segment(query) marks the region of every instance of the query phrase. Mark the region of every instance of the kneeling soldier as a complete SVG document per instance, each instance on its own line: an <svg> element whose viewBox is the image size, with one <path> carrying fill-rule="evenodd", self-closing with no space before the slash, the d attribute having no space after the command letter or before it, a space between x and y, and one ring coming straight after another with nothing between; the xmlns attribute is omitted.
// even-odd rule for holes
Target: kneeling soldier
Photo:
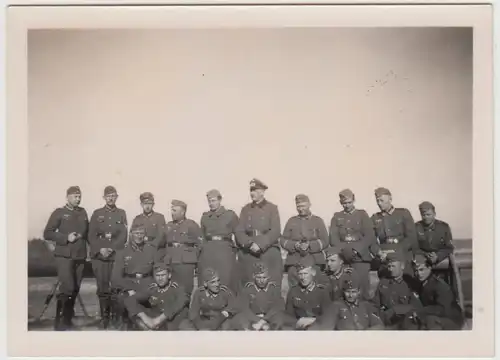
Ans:
<svg viewBox="0 0 500 360"><path fill-rule="evenodd" d="M238 330L277 330L281 329L283 325L285 305L279 288L275 283L271 281L267 267L264 263L260 262L254 264L253 282L248 282L243 289L239 296L241 312L233 318L234 328Z"/></svg>
<svg viewBox="0 0 500 360"><path fill-rule="evenodd" d="M404 273L405 259L403 252L396 252L394 253L389 253L386 258L389 277L382 278L379 283L373 302L380 310L382 319L387 329L400 330L418 330L420 326L418 320L415 316L415 312L422 306L415 291L415 280Z"/></svg>
<svg viewBox="0 0 500 360"><path fill-rule="evenodd" d="M154 265L160 261L157 251L157 248L145 242L146 229L141 225L134 225L131 230L130 239L124 249L120 250L116 253L111 279L111 285L114 294L113 301L112 318L114 327L123 327L126 325L120 322L124 320L128 322L128 317L125 312L124 301L128 296L133 296L138 292L147 289L153 281L152 273Z"/></svg>
<svg viewBox="0 0 500 360"><path fill-rule="evenodd" d="M372 303L361 299L361 289L362 283L358 276L353 273L350 277L345 279L342 287L344 294L343 299L332 303L319 319L308 330L380 330L384 328L383 322L378 315L378 311Z"/></svg>
<svg viewBox="0 0 500 360"><path fill-rule="evenodd" d="M301 260L297 266L298 272L299 283L291 288L288 293L286 303L286 314L285 325L287 330L292 329L305 330L315 322L317 317L321 316L327 308L331 302L327 286L318 283L314 280L316 273L314 266L314 261L310 257L306 257Z"/></svg>
<svg viewBox="0 0 500 360"><path fill-rule="evenodd" d="M160 263L155 266L154 278L155 282L150 285L148 289L142 290L124 300L125 307L129 316L138 327L143 330L178 330L180 322L187 318L189 303L189 299L185 290L176 283L171 281L172 273L170 266L164 263Z"/></svg>
<svg viewBox="0 0 500 360"><path fill-rule="evenodd" d="M216 271L211 268L206 268L202 274L203 286L195 290L189 312L188 318L180 324L180 330L230 330L232 324L228 320L232 318L237 312L236 300L233 294L225 285L221 285L219 276Z"/></svg>
<svg viewBox="0 0 500 360"><path fill-rule="evenodd" d="M447 283L435 276L432 272L432 263L424 254L416 254L414 258L413 264L416 276L421 283L418 292L423 308L415 314L423 324L425 329L430 330L461 330L464 320L463 315L451 288Z"/></svg>

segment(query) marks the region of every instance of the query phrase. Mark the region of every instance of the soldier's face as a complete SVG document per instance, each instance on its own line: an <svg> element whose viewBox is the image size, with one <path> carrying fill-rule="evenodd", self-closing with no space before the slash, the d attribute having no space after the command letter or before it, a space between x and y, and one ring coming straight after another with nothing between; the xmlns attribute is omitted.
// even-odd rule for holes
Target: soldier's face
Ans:
<svg viewBox="0 0 500 360"><path fill-rule="evenodd" d="M252 201L258 202L262 200L264 197L264 190L262 189L251 189L250 194L250 198L251 196Z"/></svg>
<svg viewBox="0 0 500 360"><path fill-rule="evenodd" d="M343 198L340 202L345 212L351 212L354 208L354 199L352 198Z"/></svg>
<svg viewBox="0 0 500 360"><path fill-rule="evenodd" d="M71 194L67 195L67 201L70 206L75 207L79 205L81 201L81 194Z"/></svg>
<svg viewBox="0 0 500 360"><path fill-rule="evenodd" d="M207 282L206 281L206 286L210 292L215 294L219 292L220 290L220 281L219 277L215 277L215 278Z"/></svg>
<svg viewBox="0 0 500 360"><path fill-rule="evenodd" d="M170 271L162 271L160 272L156 272L155 275L155 281L158 285L159 287L163 287L167 285L169 282L171 278L171 274Z"/></svg>
<svg viewBox="0 0 500 360"><path fill-rule="evenodd" d="M141 203L141 207L143 208L143 212L147 214L151 212L152 212L154 206L154 202L150 201L146 201Z"/></svg>
<svg viewBox="0 0 500 360"><path fill-rule="evenodd" d="M255 281L256 285L260 288L265 288L270 279L267 273L262 273L264 274L258 274L254 276Z"/></svg>
<svg viewBox="0 0 500 360"><path fill-rule="evenodd" d="M309 202L302 202L297 204L296 203L296 208L299 215L301 216L305 216L309 214L311 205Z"/></svg>
<svg viewBox="0 0 500 360"><path fill-rule="evenodd" d="M298 275L299 280L300 284L304 287L308 286L313 282L315 274L315 270L313 268L309 267L304 269L299 270Z"/></svg>
<svg viewBox="0 0 500 360"><path fill-rule="evenodd" d="M360 289L355 288L353 289L348 289L344 290L344 297L347 302L351 303L355 303L359 297L360 293Z"/></svg>
<svg viewBox="0 0 500 360"><path fill-rule="evenodd" d="M104 198L106 205L111 207L115 206L118 196L115 192L114 194L108 194L104 196Z"/></svg>
<svg viewBox="0 0 500 360"><path fill-rule="evenodd" d="M432 209L428 209L428 210L421 211L421 217L423 221L426 225L429 225L433 223L435 219L436 215L434 211Z"/></svg>
<svg viewBox="0 0 500 360"><path fill-rule="evenodd" d="M377 196L376 199L377 204L381 211L386 211L390 209L392 205L392 199L390 195L379 195L381 196Z"/></svg>
<svg viewBox="0 0 500 360"><path fill-rule="evenodd" d="M419 281L423 282L430 276L432 269L428 266L425 264L419 264L415 266L415 275Z"/></svg>
<svg viewBox="0 0 500 360"><path fill-rule="evenodd" d="M208 203L210 210L216 210L220 207L221 201L222 200L217 197L212 197L208 198Z"/></svg>
<svg viewBox="0 0 500 360"><path fill-rule="evenodd" d="M340 270L343 264L343 259L342 261L341 257L337 254L334 255L327 258L327 265L328 269L332 272L336 272Z"/></svg>
<svg viewBox="0 0 500 360"><path fill-rule="evenodd" d="M392 278L397 278L403 275L404 265L404 263L400 261L392 261L387 264L387 266L388 270Z"/></svg>
<svg viewBox="0 0 500 360"><path fill-rule="evenodd" d="M174 221L183 219L185 215L185 211L183 207L177 206L172 206L171 209L171 216Z"/></svg>
<svg viewBox="0 0 500 360"><path fill-rule="evenodd" d="M134 241L134 243L141 245L140 244L144 243L145 233L144 231L135 231L131 233L132 240Z"/></svg>

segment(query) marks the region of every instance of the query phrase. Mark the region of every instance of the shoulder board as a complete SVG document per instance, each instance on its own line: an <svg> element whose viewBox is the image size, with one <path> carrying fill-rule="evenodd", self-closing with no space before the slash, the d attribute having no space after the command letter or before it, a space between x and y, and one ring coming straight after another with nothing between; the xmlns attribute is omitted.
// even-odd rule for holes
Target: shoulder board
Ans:
<svg viewBox="0 0 500 360"><path fill-rule="evenodd" d="M326 286L323 284L317 283L319 284L316 284L317 287L321 289L326 289Z"/></svg>
<svg viewBox="0 0 500 360"><path fill-rule="evenodd" d="M253 287L256 285L252 282L247 282L245 285L245 287L250 288L248 287Z"/></svg>
<svg viewBox="0 0 500 360"><path fill-rule="evenodd" d="M179 286L176 282L172 282L171 285L171 287L176 288L180 287Z"/></svg>
<svg viewBox="0 0 500 360"><path fill-rule="evenodd" d="M270 281L269 283L268 281L268 286L272 286L277 287L277 285L274 281Z"/></svg>
<svg viewBox="0 0 500 360"><path fill-rule="evenodd" d="M203 286L201 286L197 288L197 291L201 291L200 292L205 290L205 287Z"/></svg>
<svg viewBox="0 0 500 360"><path fill-rule="evenodd" d="M207 215L207 217L210 213L210 211L206 211L205 212L204 211L202 215L204 216Z"/></svg>
<svg viewBox="0 0 500 360"><path fill-rule="evenodd" d="M220 288L221 290L227 292L231 292L229 288L227 286L223 285L221 285Z"/></svg>

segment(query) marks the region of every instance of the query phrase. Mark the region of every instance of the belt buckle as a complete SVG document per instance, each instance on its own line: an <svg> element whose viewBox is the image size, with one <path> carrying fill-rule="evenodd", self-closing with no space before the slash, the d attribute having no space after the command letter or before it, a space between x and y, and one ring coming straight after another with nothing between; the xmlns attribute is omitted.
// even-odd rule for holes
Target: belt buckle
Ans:
<svg viewBox="0 0 500 360"><path fill-rule="evenodd" d="M215 241L220 241L222 240L222 236L212 236L212 240Z"/></svg>
<svg viewBox="0 0 500 360"><path fill-rule="evenodd" d="M138 274L135 275L137 279L141 279L145 276L142 274L136 273Z"/></svg>
<svg viewBox="0 0 500 360"><path fill-rule="evenodd" d="M352 242L354 241L354 237L352 235L348 235L345 237L345 241L348 242Z"/></svg>
<svg viewBox="0 0 500 360"><path fill-rule="evenodd" d="M396 238L391 237L387 239L387 243L392 244L396 244L398 243L398 239Z"/></svg>
<svg viewBox="0 0 500 360"><path fill-rule="evenodd" d="M107 239L107 240L111 241L112 235L110 232L106 232L105 235L105 239Z"/></svg>
<svg viewBox="0 0 500 360"><path fill-rule="evenodd" d="M174 242L172 243L173 247L177 248L181 246L182 245L178 242Z"/></svg>

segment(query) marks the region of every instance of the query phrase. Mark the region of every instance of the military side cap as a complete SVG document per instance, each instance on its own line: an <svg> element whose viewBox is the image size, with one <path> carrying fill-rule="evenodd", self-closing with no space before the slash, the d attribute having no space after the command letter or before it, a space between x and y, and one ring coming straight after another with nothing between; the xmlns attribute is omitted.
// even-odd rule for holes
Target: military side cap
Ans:
<svg viewBox="0 0 500 360"><path fill-rule="evenodd" d="M104 196L112 194L116 194L117 192L116 188L114 186L108 185L110 186L106 186L104 190Z"/></svg>
<svg viewBox="0 0 500 360"><path fill-rule="evenodd" d="M202 275L202 279L204 282L208 282L218 277L218 274L216 270L212 268L207 268L205 269L204 269L201 275Z"/></svg>
<svg viewBox="0 0 500 360"><path fill-rule="evenodd" d="M177 206L181 207L185 209L187 208L187 204L185 202L178 200L172 200L171 203L172 206Z"/></svg>
<svg viewBox="0 0 500 360"><path fill-rule="evenodd" d="M378 187L380 188L375 189L375 196L389 195L390 196L392 195L389 189L382 187Z"/></svg>
<svg viewBox="0 0 500 360"><path fill-rule="evenodd" d="M255 262L253 266L253 274L254 276L262 274L268 273L268 269L266 265L262 262Z"/></svg>
<svg viewBox="0 0 500 360"><path fill-rule="evenodd" d="M394 252L388 253L386 259L387 262L393 262L397 261L402 262L406 261L404 253L401 251L396 251Z"/></svg>
<svg viewBox="0 0 500 360"><path fill-rule="evenodd" d="M342 249L339 247L333 246L331 246L324 250L325 256L327 258L329 258L335 255L338 255L342 257L343 259Z"/></svg>
<svg viewBox="0 0 500 360"><path fill-rule="evenodd" d="M343 290L354 289L359 289L361 286L361 281L358 275L354 272L352 272L345 278L342 284L342 288Z"/></svg>
<svg viewBox="0 0 500 360"><path fill-rule="evenodd" d="M304 194L297 194L295 198L295 202L298 203L310 202L310 200L308 196Z"/></svg>
<svg viewBox="0 0 500 360"><path fill-rule="evenodd" d="M208 191L206 195L208 199L209 198L215 198L213 197L221 198L222 196L220 192L216 189L211 189L213 190Z"/></svg>
<svg viewBox="0 0 500 360"><path fill-rule="evenodd" d="M339 192L339 196L341 200L348 199L353 199L354 197L354 193L349 189L345 189Z"/></svg>
<svg viewBox="0 0 500 360"><path fill-rule="evenodd" d="M297 265L297 270L300 270L315 266L315 262L312 256L306 256L302 258L301 258Z"/></svg>
<svg viewBox="0 0 500 360"><path fill-rule="evenodd" d="M132 225L130 231L135 233L138 232L146 232L146 229L144 225L136 223Z"/></svg>
<svg viewBox="0 0 500 360"><path fill-rule="evenodd" d="M68 195L77 194L81 194L81 190L79 186L71 186L67 189L66 194Z"/></svg>
<svg viewBox="0 0 500 360"><path fill-rule="evenodd" d="M268 188L268 186L266 185L261 181L255 178L250 181L250 188L251 190L260 189L267 190Z"/></svg>
<svg viewBox="0 0 500 360"><path fill-rule="evenodd" d="M152 193L150 192L145 192L140 195L140 200L141 202L150 201L154 201L154 197Z"/></svg>
<svg viewBox="0 0 500 360"><path fill-rule="evenodd" d="M416 266L422 265L426 265L426 266L430 265L429 262L428 258L422 253L418 253L414 255L412 263Z"/></svg>
<svg viewBox="0 0 500 360"><path fill-rule="evenodd" d="M420 211L431 210L435 210L435 209L434 205L430 202L429 201L425 201L420 204L419 203L419 207Z"/></svg>
<svg viewBox="0 0 500 360"><path fill-rule="evenodd" d="M171 270L171 265L164 262L159 262L161 263L156 264L154 268L154 272L156 273L165 272L165 271L170 272Z"/></svg>
<svg viewBox="0 0 500 360"><path fill-rule="evenodd" d="M341 255L346 262L351 262L351 261L357 254L356 249L355 251L354 247L348 245L344 247L343 246L341 253Z"/></svg>

